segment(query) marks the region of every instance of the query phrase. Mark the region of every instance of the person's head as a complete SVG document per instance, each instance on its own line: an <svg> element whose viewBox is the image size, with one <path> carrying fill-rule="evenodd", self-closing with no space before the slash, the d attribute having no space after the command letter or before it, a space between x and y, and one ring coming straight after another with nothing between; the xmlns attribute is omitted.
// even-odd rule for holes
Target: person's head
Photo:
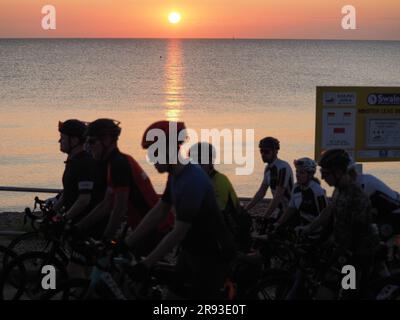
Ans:
<svg viewBox="0 0 400 320"><path fill-rule="evenodd" d="M171 172L178 162L179 152L181 146L186 138L186 128L184 122L177 122L162 120L163 121L158 121L150 125L145 131L143 135L141 144L144 149L148 150L148 158L153 162L156 169L159 173ZM161 138L165 137L165 141Z"/></svg>
<svg viewBox="0 0 400 320"><path fill-rule="evenodd" d="M301 185L308 185L309 182L314 179L314 175L316 171L316 166L317 166L315 161L309 158L305 157L293 161L296 171L296 178L297 182Z"/></svg>
<svg viewBox="0 0 400 320"><path fill-rule="evenodd" d="M86 129L86 123L76 119L70 119L63 122L59 121L58 128L60 135L59 144L60 142L60 148L61 152L69 154L78 147L83 146L84 142L84 136Z"/></svg>
<svg viewBox="0 0 400 320"><path fill-rule="evenodd" d="M273 137L266 137L262 139L261 139L259 143L259 147L261 156L264 163L272 163L277 157L278 152L280 148L280 144L279 140Z"/></svg>
<svg viewBox="0 0 400 320"><path fill-rule="evenodd" d="M120 122L110 119L102 118L94 121L89 124L86 133L86 141L91 152L93 157L97 160L102 160L109 151L113 149L117 146L117 142L121 132Z"/></svg>
<svg viewBox="0 0 400 320"><path fill-rule="evenodd" d="M215 147L211 144L206 142L200 142L196 144L195 144L190 148L189 153L189 158L190 156L192 162L200 165L202 168L206 173L210 173L214 168L214 164L216 156L216 151Z"/></svg>
<svg viewBox="0 0 400 320"><path fill-rule="evenodd" d="M326 181L329 186L337 187L342 179L347 173L348 167L351 161L349 154L343 149L330 149L323 152L319 161L318 164L321 168L321 175L322 179Z"/></svg>

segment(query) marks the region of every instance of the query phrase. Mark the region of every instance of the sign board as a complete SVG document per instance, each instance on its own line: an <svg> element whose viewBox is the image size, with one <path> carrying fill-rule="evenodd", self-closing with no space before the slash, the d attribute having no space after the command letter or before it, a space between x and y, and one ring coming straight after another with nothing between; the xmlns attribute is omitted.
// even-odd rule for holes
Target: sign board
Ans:
<svg viewBox="0 0 400 320"><path fill-rule="evenodd" d="M394 161L400 161L400 87L317 87L316 116L315 153L315 158L318 159L322 151L334 148L342 148L348 151L355 161L361 162Z"/></svg>

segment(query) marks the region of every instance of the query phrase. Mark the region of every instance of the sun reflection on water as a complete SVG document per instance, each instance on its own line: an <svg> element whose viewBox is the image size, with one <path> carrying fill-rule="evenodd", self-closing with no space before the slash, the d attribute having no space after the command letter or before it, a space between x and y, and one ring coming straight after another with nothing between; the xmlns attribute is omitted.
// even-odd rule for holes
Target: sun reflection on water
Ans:
<svg viewBox="0 0 400 320"><path fill-rule="evenodd" d="M181 44L180 40L172 39L168 41L168 46L167 50L168 54L167 59L165 66L165 94L166 98L165 105L165 113L167 120L173 121L177 121L181 118L182 109L184 101L183 96L183 56Z"/></svg>

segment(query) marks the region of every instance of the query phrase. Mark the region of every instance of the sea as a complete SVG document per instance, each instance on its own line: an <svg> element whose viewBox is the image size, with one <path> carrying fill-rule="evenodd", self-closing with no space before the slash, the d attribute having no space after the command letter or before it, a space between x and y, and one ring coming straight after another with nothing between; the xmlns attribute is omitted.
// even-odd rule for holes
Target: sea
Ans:
<svg viewBox="0 0 400 320"><path fill-rule="evenodd" d="M66 155L59 151L58 121L74 118L89 121L105 117L120 121L122 129L119 145L122 152L130 154L142 165L159 193L163 191L167 176L158 173L148 161L140 144L144 130L152 122L165 119L184 121L201 141L201 133L214 129L214 133L224 132L228 138L217 141L219 156L216 168L228 176L240 197L252 197L262 183L264 166L258 151L258 140L266 136L275 136L282 142L279 157L293 166L293 160L303 156L314 157L316 117L316 86L400 86L400 42L376 41L277 40L207 39L0 39L0 186L51 188L60 189ZM363 171L375 175L396 190L400 190L400 166L398 162L363 163ZM51 194L0 192L0 211L19 211L28 206L32 206L34 197L49 198ZM184 145L188 147L197 141L194 133ZM333 190L322 182L329 196Z"/></svg>

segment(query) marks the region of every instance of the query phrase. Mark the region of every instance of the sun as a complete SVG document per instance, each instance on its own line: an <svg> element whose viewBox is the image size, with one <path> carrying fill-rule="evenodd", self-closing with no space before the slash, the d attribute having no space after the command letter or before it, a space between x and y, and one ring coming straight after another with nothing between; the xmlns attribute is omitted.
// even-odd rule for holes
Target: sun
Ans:
<svg viewBox="0 0 400 320"><path fill-rule="evenodd" d="M181 20L181 14L177 12L172 12L168 15L168 19L171 24L176 24L180 22Z"/></svg>

